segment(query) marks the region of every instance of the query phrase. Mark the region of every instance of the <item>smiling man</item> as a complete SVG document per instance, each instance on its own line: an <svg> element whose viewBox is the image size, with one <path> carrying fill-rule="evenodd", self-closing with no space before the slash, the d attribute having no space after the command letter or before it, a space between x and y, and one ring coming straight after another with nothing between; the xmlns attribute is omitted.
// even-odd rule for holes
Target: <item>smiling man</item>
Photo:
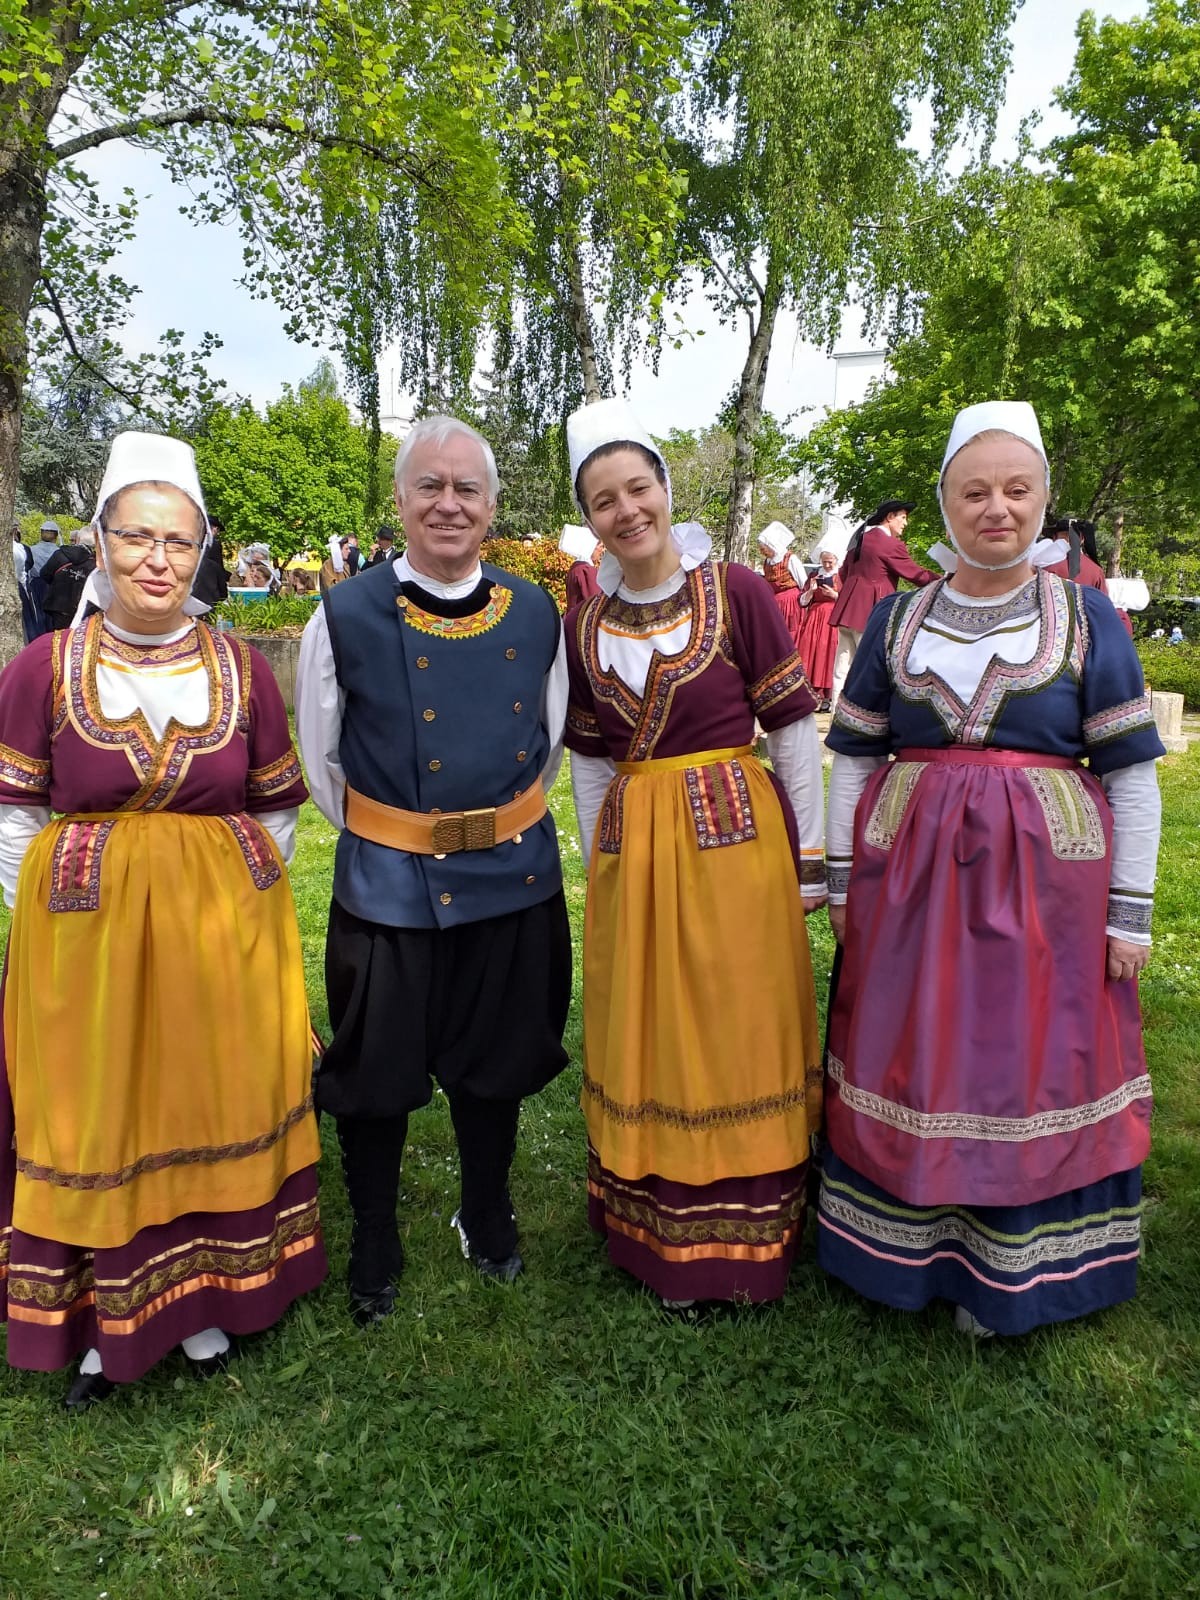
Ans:
<svg viewBox="0 0 1200 1600"><path fill-rule="evenodd" d="M522 1098L543 1088L567 1063L561 1040L569 1001L571 954L556 833L544 799L560 764L566 701L565 657L557 608L540 588L480 562L479 553L495 508L499 483L492 451L480 434L458 419L434 416L415 425L396 456L395 495L407 546L404 554L330 590L304 633L297 683L297 731L316 805L339 830L325 963L333 1039L317 1077L317 1105L336 1118L354 1224L348 1268L352 1314L364 1326L390 1313L403 1259L395 1211L408 1114L429 1102L435 1080L447 1095L459 1148L463 1197L454 1221L464 1253L485 1277L510 1282L523 1270L508 1183Z"/></svg>

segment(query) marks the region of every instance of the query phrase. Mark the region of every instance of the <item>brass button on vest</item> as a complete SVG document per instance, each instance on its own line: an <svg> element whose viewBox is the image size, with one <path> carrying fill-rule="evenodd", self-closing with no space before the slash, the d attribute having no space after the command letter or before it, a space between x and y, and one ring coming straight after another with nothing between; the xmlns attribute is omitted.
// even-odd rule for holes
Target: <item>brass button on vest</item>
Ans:
<svg viewBox="0 0 1200 1600"><path fill-rule="evenodd" d="M434 721L436 717L436 714L433 709L425 709L423 712L423 719L428 723Z"/></svg>
<svg viewBox="0 0 1200 1600"><path fill-rule="evenodd" d="M516 758L518 762L524 762L527 758L527 752L523 750L517 752Z"/></svg>
<svg viewBox="0 0 1200 1600"><path fill-rule="evenodd" d="M525 882L528 886L529 885L533 884L536 880L534 875L530 875L526 877Z"/></svg>
<svg viewBox="0 0 1200 1600"><path fill-rule="evenodd" d="M510 647L505 650L506 659L513 660L516 658L517 653L515 648Z"/></svg>
<svg viewBox="0 0 1200 1600"><path fill-rule="evenodd" d="M427 657L422 656L417 658L416 665L419 669L425 669L429 666L429 661Z"/></svg>
<svg viewBox="0 0 1200 1600"><path fill-rule="evenodd" d="M443 893L440 897L440 901L443 906L449 906L452 902L452 895L449 893Z"/></svg>
<svg viewBox="0 0 1200 1600"><path fill-rule="evenodd" d="M428 763L428 767L431 772L438 772L441 768L441 762L437 759L433 759Z"/></svg>

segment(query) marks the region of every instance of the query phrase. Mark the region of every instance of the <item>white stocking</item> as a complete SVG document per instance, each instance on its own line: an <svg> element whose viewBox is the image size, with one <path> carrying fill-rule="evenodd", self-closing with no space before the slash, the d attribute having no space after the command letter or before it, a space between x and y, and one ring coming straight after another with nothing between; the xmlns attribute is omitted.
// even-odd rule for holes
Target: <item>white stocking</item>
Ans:
<svg viewBox="0 0 1200 1600"><path fill-rule="evenodd" d="M228 1337L220 1328L210 1328L182 1339L182 1347L186 1355L194 1361L204 1361L228 1351L231 1345Z"/></svg>

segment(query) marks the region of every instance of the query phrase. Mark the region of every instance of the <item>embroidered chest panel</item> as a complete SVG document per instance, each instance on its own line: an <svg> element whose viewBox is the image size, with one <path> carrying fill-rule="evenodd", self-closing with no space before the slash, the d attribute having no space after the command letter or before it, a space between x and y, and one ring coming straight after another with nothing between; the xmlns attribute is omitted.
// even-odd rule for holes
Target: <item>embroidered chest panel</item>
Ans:
<svg viewBox="0 0 1200 1600"><path fill-rule="evenodd" d="M406 625L423 635L449 640L472 639L490 631L498 625L508 613L513 597L513 591L497 583L490 588L488 600L481 611L464 617L443 617L422 608L402 594L397 596L396 604Z"/></svg>
<svg viewBox="0 0 1200 1600"><path fill-rule="evenodd" d="M1038 617L1038 640L1031 660L1012 664L993 653L968 704L932 667L913 674L907 664L920 629L936 614L934 608L940 603L945 622L965 633L975 609L942 599L945 583L932 584L894 604L887 622L886 653L894 691L901 700L927 706L944 726L951 741L968 745L990 745L1000 718L1012 699L1039 693L1067 673L1079 682L1088 643L1086 618L1075 588L1043 572L1034 579L1033 589ZM980 624L980 636L1022 624L1021 605L1029 607L1024 588L1003 607L978 608L993 625ZM1000 611L1007 615L997 623Z"/></svg>
<svg viewBox="0 0 1200 1600"><path fill-rule="evenodd" d="M250 663L248 652L238 643L201 625L184 640L167 646L143 648L124 644L104 631L100 615L66 634L61 678L56 671L56 709L54 733L68 723L84 742L101 749L124 751L139 780L139 786L121 810L153 810L169 805L182 784L194 755L221 749L235 733L245 733L249 727ZM141 667L165 674L184 669L198 655L208 679L208 714L202 725L186 726L171 718L158 738L140 709L123 718L109 718L103 712L96 674L102 656L131 671Z"/></svg>
<svg viewBox="0 0 1200 1600"><path fill-rule="evenodd" d="M711 562L705 562L687 574L687 581L675 595L643 607L600 594L583 606L578 625L579 652L596 702L611 705L631 730L627 760L650 759L668 719L677 689L704 671L719 654L733 654L728 639L728 605L722 577ZM618 631L646 638L676 626L690 613L691 625L687 642L679 653L669 657L653 651L642 696L635 696L617 675L601 666L598 634L613 620Z"/></svg>

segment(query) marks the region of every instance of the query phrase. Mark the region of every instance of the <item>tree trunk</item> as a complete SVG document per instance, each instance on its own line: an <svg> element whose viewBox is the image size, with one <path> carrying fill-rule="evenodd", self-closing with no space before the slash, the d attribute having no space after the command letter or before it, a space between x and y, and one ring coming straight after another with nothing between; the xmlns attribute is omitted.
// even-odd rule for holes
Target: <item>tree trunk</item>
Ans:
<svg viewBox="0 0 1200 1600"><path fill-rule="evenodd" d="M1111 521L1113 537L1113 543L1107 564L1106 573L1107 577L1114 578L1121 578L1121 556L1122 552L1125 514L1123 510L1114 510Z"/></svg>
<svg viewBox="0 0 1200 1600"><path fill-rule="evenodd" d="M782 299L782 276L769 265L757 322L752 324L750 345L741 376L735 410L734 461L724 545L725 560L750 564L750 536L755 478L755 441L762 418L763 400L771 343L778 310Z"/></svg>
<svg viewBox="0 0 1200 1600"><path fill-rule="evenodd" d="M584 401L590 405L604 398L601 385L592 318L585 287L581 254L578 238L574 237L567 248L567 262L569 282L568 315L579 353L583 379Z"/></svg>
<svg viewBox="0 0 1200 1600"><path fill-rule="evenodd" d="M29 7L31 16L49 15L43 40L62 48L59 62L38 61L48 81L36 88L31 77L4 87L0 95L0 387L0 536L10 545L19 473L22 405L28 365L28 320L41 270L41 239L47 216L46 171L52 158L48 132L70 77L82 63L73 50L79 36L81 7L49 6L40 2ZM0 664L6 663L24 644L20 606L11 559L0 572Z"/></svg>
<svg viewBox="0 0 1200 1600"><path fill-rule="evenodd" d="M46 211L43 179L32 162L19 159L0 172L0 261L5 265L0 273L0 527L7 545L14 516L20 460L21 414L28 358L27 321L41 266L40 242ZM20 604L11 561L5 561L0 576L0 662L7 663L24 644Z"/></svg>

